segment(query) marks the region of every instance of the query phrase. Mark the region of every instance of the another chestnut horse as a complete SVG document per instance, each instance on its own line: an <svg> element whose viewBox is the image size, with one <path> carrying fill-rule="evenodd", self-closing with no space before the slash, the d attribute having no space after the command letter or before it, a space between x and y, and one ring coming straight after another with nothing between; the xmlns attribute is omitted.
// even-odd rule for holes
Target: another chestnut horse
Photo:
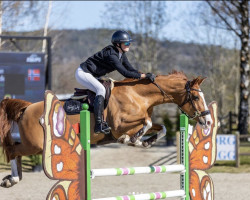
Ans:
<svg viewBox="0 0 250 200"><path fill-rule="evenodd" d="M118 142L130 145L142 147L149 147L166 134L165 126L152 123L151 118L154 106L166 103L174 103L178 105L180 109L200 123L204 128L208 128L212 125L212 120L202 92L201 93L200 86L204 79L199 77L189 81L183 72L174 72L168 75L161 75L157 76L154 83L147 79L138 80L126 79L124 81L116 82L115 81L107 109L104 112L105 119L111 127L112 135L97 134L93 133L93 127L94 123L91 123L91 131L92 129L91 140L91 144L104 144L114 142ZM12 163L12 176L5 177L1 185L5 187L9 187L18 182L21 178L21 156L39 154L43 151L44 134L43 129L39 122L39 120L44 111L44 101L32 104L23 100L13 99L4 99L0 105L0 136L8 161L13 162L15 158L17 161L17 166ZM15 144L11 138L11 125L14 120L18 124L21 140L21 144ZM79 115L69 115L68 118L72 124L79 122ZM145 141L141 139L143 135L148 134L154 132L158 132ZM91 115L91 122L93 122L93 115Z"/></svg>

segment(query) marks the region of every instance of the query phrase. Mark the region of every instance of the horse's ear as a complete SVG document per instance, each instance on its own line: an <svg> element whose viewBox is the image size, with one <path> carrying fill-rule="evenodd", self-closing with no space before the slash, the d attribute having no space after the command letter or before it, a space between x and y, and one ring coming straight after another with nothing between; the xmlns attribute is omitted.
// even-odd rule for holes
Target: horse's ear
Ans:
<svg viewBox="0 0 250 200"><path fill-rule="evenodd" d="M197 77L199 78L198 83L199 85L203 84L201 83L208 77Z"/></svg>
<svg viewBox="0 0 250 200"><path fill-rule="evenodd" d="M195 78L190 82L190 86L193 87L197 82L198 84L199 77L196 78Z"/></svg>
<svg viewBox="0 0 250 200"><path fill-rule="evenodd" d="M190 86L192 87L196 84L200 85L206 78L207 77L203 77L199 76L200 77L195 78L190 82Z"/></svg>

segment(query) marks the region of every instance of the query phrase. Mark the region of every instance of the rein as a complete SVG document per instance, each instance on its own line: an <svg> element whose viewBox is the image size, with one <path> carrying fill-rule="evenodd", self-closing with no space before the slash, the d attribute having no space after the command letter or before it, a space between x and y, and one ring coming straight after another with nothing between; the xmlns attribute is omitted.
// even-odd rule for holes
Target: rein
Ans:
<svg viewBox="0 0 250 200"><path fill-rule="evenodd" d="M195 106L193 100L191 96L191 92L192 90L195 91L201 92L201 90L198 90L190 87L190 81L187 81L186 85L185 86L186 91L187 93L186 98L182 104L180 105L177 104L178 109L190 119L195 119L193 118L204 116L210 114L210 111L208 110L202 112L198 111L198 110ZM184 112L182 108L186 103L190 102L191 102L192 107L195 109L195 112L193 116L192 117L188 115L185 111ZM153 82L152 83L157 86L163 95L164 95L171 100L172 103L174 103L173 99L169 97L169 96L155 81Z"/></svg>

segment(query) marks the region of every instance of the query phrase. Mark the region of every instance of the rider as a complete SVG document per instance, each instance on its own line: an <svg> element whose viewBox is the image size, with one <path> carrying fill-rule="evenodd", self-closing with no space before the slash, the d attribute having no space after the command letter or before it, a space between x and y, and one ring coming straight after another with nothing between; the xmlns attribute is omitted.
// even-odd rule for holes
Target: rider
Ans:
<svg viewBox="0 0 250 200"><path fill-rule="evenodd" d="M150 73L144 74L145 73L140 73L135 69L131 65L128 60L125 53L129 51L130 44L133 41L130 36L127 32L122 30L117 30L119 31L114 32L111 39L111 43L114 45L109 45L103 49L87 59L85 62L81 63L77 70L76 69L75 77L78 83L97 94L94 101L94 110L95 124L94 133L100 133L109 134L111 129L106 122L103 121L102 118L104 107L104 101L106 92L105 87L96 79L107 74L115 70L122 74L124 77L137 79L148 78L152 81L154 81L155 75Z"/></svg>

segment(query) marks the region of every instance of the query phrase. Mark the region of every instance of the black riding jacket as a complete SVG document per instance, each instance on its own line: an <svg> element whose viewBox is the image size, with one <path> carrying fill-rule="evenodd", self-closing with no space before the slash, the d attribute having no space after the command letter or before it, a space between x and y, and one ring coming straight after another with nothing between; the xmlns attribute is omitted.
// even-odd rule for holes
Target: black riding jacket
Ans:
<svg viewBox="0 0 250 200"><path fill-rule="evenodd" d="M121 59L119 59L119 52L117 48L112 45L109 45L103 49L87 59L86 61L80 64L80 66L83 70L85 72L90 73L95 77L100 77L105 75L115 70L116 70L121 73L124 77L129 78L133 78L140 79L141 75L137 70L132 67L127 58L125 54L126 53L123 53Z"/></svg>

